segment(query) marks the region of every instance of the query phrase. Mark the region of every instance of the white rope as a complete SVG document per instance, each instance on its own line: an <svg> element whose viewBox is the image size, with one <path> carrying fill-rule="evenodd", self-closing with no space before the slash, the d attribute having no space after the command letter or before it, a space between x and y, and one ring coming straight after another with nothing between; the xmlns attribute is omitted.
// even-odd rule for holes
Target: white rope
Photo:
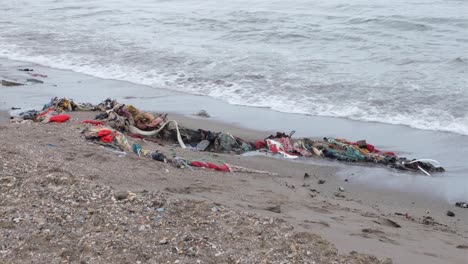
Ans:
<svg viewBox="0 0 468 264"><path fill-rule="evenodd" d="M409 164L411 164L417 162L430 162L434 163L438 166L440 167L441 166L439 162L435 160L431 159L416 159L418 160L414 160L408 163Z"/></svg>
<svg viewBox="0 0 468 264"><path fill-rule="evenodd" d="M131 133L138 134L146 136L152 136L157 134L168 124L172 122L175 126L177 134L177 138L178 142L182 148L186 149L186 146L183 141L181 137L177 122L174 120L169 120L162 124L160 128L156 130L150 131L143 131L136 127L131 125L129 126L129 130Z"/></svg>
<svg viewBox="0 0 468 264"><path fill-rule="evenodd" d="M431 174L430 174L418 165L417 167L424 173L429 176L431 176Z"/></svg>
<svg viewBox="0 0 468 264"><path fill-rule="evenodd" d="M438 166L440 167L441 166L439 162L435 160L431 159L416 159L418 160L414 160L408 163L409 164L411 164L417 162L430 162L434 163ZM431 176L431 174L430 174L425 170L418 165L416 166L424 173L429 176Z"/></svg>

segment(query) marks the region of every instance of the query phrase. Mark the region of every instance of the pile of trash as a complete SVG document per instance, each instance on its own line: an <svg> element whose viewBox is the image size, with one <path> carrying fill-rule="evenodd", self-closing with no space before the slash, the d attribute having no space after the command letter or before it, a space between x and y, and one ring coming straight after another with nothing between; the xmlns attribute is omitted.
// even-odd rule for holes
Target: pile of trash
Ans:
<svg viewBox="0 0 468 264"><path fill-rule="evenodd" d="M17 70L25 73L20 76L16 76L14 77L19 77L12 80L10 79L0 79L0 86L11 87L27 85L32 84L42 84L44 83L43 78L47 78L49 76L42 74L38 73L34 73L34 69L25 68L23 69L17 69ZM35 78L30 78L33 77Z"/></svg>
<svg viewBox="0 0 468 264"><path fill-rule="evenodd" d="M321 140L314 140L309 138L293 139L294 131L289 134L279 132L264 139L250 142L225 132L214 132L201 129L196 130L180 127L175 120L169 120L166 114L154 114L140 110L131 105L126 105L111 99L107 99L97 105L87 104L76 104L73 100L55 97L43 107L42 111L33 110L21 113L12 121L30 120L41 122L65 122L71 118L62 112L77 111L100 111L93 120L85 120L81 123L93 125L84 129L83 134L86 139L125 152L134 152L139 156L146 156L155 160L167 162L168 160L163 154L156 151L145 150L135 143L132 147L123 133L135 138L158 139L177 142L181 148L187 148L197 151L219 152L235 154L240 154L252 151L266 151L290 159L319 157L346 162L354 162L378 164L396 169L423 173L430 176L430 173L445 171L437 161L429 159L408 159L404 157L399 157L393 152L379 150L364 140L352 142L342 138L325 137ZM212 163L200 161L190 161L174 156L175 160L174 164L178 167L200 167L223 171L257 171L246 168L239 169L234 166L223 163L219 165Z"/></svg>
<svg viewBox="0 0 468 264"><path fill-rule="evenodd" d="M316 156L346 162L365 162L384 165L394 169L413 171L420 171L430 176L430 172L443 172L445 171L437 161L429 159L416 159L410 160L404 157L399 157L393 152L379 150L373 145L368 143L364 140L353 142L340 138L324 137L323 140L314 140L307 138L293 140L291 136L294 132L287 134L278 132L276 135L271 135L263 141L258 141L254 144L260 149L265 148L272 153L281 155L286 158L293 159L301 157L311 157ZM430 163L436 163L437 167Z"/></svg>
<svg viewBox="0 0 468 264"><path fill-rule="evenodd" d="M26 120L30 120L36 122L48 123L51 122L63 123L69 120L70 116L66 114L63 114L63 112L79 111L93 111L97 109L90 104L76 104L73 100L65 98L60 98L54 97L47 103L43 107L42 111L32 110L26 111L21 113L16 117L12 117L11 122L21 122Z"/></svg>

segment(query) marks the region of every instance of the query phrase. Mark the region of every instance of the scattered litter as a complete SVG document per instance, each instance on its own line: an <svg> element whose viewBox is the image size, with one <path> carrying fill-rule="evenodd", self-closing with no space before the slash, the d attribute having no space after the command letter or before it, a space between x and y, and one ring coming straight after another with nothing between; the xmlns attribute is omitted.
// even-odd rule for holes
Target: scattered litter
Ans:
<svg viewBox="0 0 468 264"><path fill-rule="evenodd" d="M171 161L172 165L178 168L183 168L187 167L191 170L193 170L192 168L184 158L178 156L174 156Z"/></svg>
<svg viewBox="0 0 468 264"><path fill-rule="evenodd" d="M93 128L87 127L83 132L86 139L105 146L113 148L119 151L134 152L140 156L146 156L158 161L167 162L166 157L157 151L143 150L138 144L131 146L123 133L127 133L132 137L158 142L158 139L175 141L183 148L189 148L193 150L242 154L256 149L270 152L274 154L279 154L288 159L309 158L316 156L347 162L365 162L381 164L392 168L417 172L421 172L428 175L433 172L440 172L445 171L437 161L429 159L416 159L410 160L398 156L392 152L378 150L372 145L363 140L351 142L341 138L326 137L321 140L314 140L307 138L293 139L294 130L288 134L280 132L269 136L263 140L258 140L253 143L244 140L228 133L207 131L200 129L196 130L180 127L176 121L167 119L167 114L153 114L142 111L133 106L119 103L115 100L107 99L96 105L88 104L77 104L72 99L54 97L48 103L44 104L42 111L31 110L19 114L17 122L24 120L32 120L36 122L66 122L71 116L61 113L72 111L100 111L93 120L82 120L82 124L92 124ZM257 170L224 163L218 164L197 160L191 162L180 156L171 162L178 168L193 167L199 167L228 172L260 173L274 175L270 172ZM310 178L310 174L304 173L304 179ZM324 184L326 180L319 180L317 184Z"/></svg>
<svg viewBox="0 0 468 264"><path fill-rule="evenodd" d="M70 116L66 114L60 114L58 115L52 116L45 120L48 120L48 122L52 122L61 123L68 121L70 118Z"/></svg>
<svg viewBox="0 0 468 264"><path fill-rule="evenodd" d="M156 211L159 212L164 212L165 210L165 208L164 208L160 207L162 208L157 208Z"/></svg>
<svg viewBox="0 0 468 264"><path fill-rule="evenodd" d="M456 216L454 215L456 214L451 211L447 211L447 216L452 217Z"/></svg>
<svg viewBox="0 0 468 264"><path fill-rule="evenodd" d="M206 110L201 110L195 115L202 117L209 118L210 116L207 112Z"/></svg>
<svg viewBox="0 0 468 264"><path fill-rule="evenodd" d="M208 147L210 144L211 143L207 140L201 140L203 141L199 141L201 142L197 144L196 149L196 150L201 151L205 151Z"/></svg>
<svg viewBox="0 0 468 264"><path fill-rule="evenodd" d="M27 73L31 76L36 77L46 78L49 76L45 75L36 73Z"/></svg>
<svg viewBox="0 0 468 264"><path fill-rule="evenodd" d="M12 81L2 80L1 83L2 86L21 86L25 84L17 82Z"/></svg>
<svg viewBox="0 0 468 264"><path fill-rule="evenodd" d="M27 68L23 68L21 69L16 69L19 71L31 72L35 70Z"/></svg>
<svg viewBox="0 0 468 264"><path fill-rule="evenodd" d="M462 208L468 208L468 203L464 202L456 202L455 205Z"/></svg>
<svg viewBox="0 0 468 264"><path fill-rule="evenodd" d="M384 218L380 218L380 219L374 221L374 222L379 224L385 226L396 228L401 228L401 225L400 225L394 221L389 219Z"/></svg>
<svg viewBox="0 0 468 264"><path fill-rule="evenodd" d="M104 126L95 126L89 127L84 129L82 133L84 138L92 142L115 149L122 151L132 151L132 148L123 134L108 127Z"/></svg>
<svg viewBox="0 0 468 264"><path fill-rule="evenodd" d="M51 144L47 144L47 146L52 147L59 147L57 145Z"/></svg>
<svg viewBox="0 0 468 264"><path fill-rule="evenodd" d="M344 188L340 186L338 189L339 191L344 192L346 190Z"/></svg>
<svg viewBox="0 0 468 264"><path fill-rule="evenodd" d="M230 172L230 170L227 164L217 165L213 163L209 162L196 161L192 161L190 164L191 166L196 167L206 168L215 170L219 171Z"/></svg>
<svg viewBox="0 0 468 264"><path fill-rule="evenodd" d="M100 121L92 120L84 120L80 122L84 124L90 124L94 126L103 125L104 125L104 122Z"/></svg>
<svg viewBox="0 0 468 264"><path fill-rule="evenodd" d="M112 152L118 154L118 157L123 157L127 156L128 153L124 151L120 151L115 149L107 148Z"/></svg>
<svg viewBox="0 0 468 264"><path fill-rule="evenodd" d="M337 197L341 198L345 198L345 195L344 195L340 193L335 193L334 196Z"/></svg>
<svg viewBox="0 0 468 264"><path fill-rule="evenodd" d="M430 176L429 172L441 172L445 171L436 160L429 159L419 159L409 160L403 157L399 157L393 152L379 150L364 140L360 140L357 142L351 142L345 139L326 137L321 140L312 140L308 138L298 139L291 139L292 133L288 134L277 132L276 135L271 135L265 139L265 144L268 150L274 154L279 154L288 159L296 159L300 157L307 157L318 156L345 162L365 162L381 164L396 169L417 172L421 172ZM254 143L256 147L262 145L258 141Z"/></svg>
<svg viewBox="0 0 468 264"><path fill-rule="evenodd" d="M318 180L318 184L323 184L327 181L324 180Z"/></svg>
<svg viewBox="0 0 468 264"><path fill-rule="evenodd" d="M28 77L27 82L38 83L43 84L44 82L44 81L32 78L29 78Z"/></svg>
<svg viewBox="0 0 468 264"><path fill-rule="evenodd" d="M141 153L142 151L141 146L137 144L133 144L132 147L133 151L140 157L141 157Z"/></svg>
<svg viewBox="0 0 468 264"><path fill-rule="evenodd" d="M151 152L151 157L154 161L155 160L163 162L167 162L166 157L165 155L156 151L152 153Z"/></svg>

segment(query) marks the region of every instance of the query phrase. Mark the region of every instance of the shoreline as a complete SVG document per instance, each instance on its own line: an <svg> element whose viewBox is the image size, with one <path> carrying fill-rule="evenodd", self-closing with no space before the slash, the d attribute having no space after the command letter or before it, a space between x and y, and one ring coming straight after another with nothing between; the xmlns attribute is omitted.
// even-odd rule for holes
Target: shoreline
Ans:
<svg viewBox="0 0 468 264"><path fill-rule="evenodd" d="M130 81L97 77L86 73L76 72L70 69L54 68L49 66L45 66L34 62L23 61L0 57L0 66L2 61L8 68L12 65L19 67L38 67L47 71L51 70L57 72L66 73L67 76L79 75L86 77L83 79L96 79L110 82L123 84L132 87L144 87L157 94L156 95L138 96L129 95L128 98L122 98L128 101L153 99L162 97L173 96L189 97L198 98L209 98L210 101L216 101L218 105L228 105L232 107L249 108L261 111L268 111L280 114L304 117L310 117L320 119L335 119L342 123L358 123L368 124L369 126L380 125L394 127L400 127L400 129L404 129L417 130L436 133L451 134L468 138L468 135L450 131L439 130L418 128L403 124L374 121L361 120L344 117L334 116L318 116L305 113L284 112L267 107L232 104L225 102L219 99L209 97L205 95L191 94L165 88L156 88L149 85L135 83ZM186 112L187 108L175 111L167 111L167 107L165 112L173 112L176 114L185 114L183 115L195 114ZM4 69L0 68L0 76L5 73ZM304 136L310 136L312 135L304 134ZM146 110L155 110L153 109L143 109ZM9 75L12 72L10 68ZM16 75L17 78L20 75ZM59 85L53 85L57 87Z"/></svg>
<svg viewBox="0 0 468 264"><path fill-rule="evenodd" d="M230 105L215 99L202 96L189 95L120 81L95 78L91 76L42 66L30 63L0 59L0 76L17 76L23 74L17 68L35 68L37 73L47 74L48 78L43 78L44 84L37 84L14 87L2 87L0 98L0 110L14 106L26 109L39 108L53 96L72 98L79 102L97 103L107 98L111 97L123 103L134 105L145 111L169 113L181 118L189 117L186 122L206 121L220 128L228 126L232 133L242 137L244 132L250 135L250 131L264 131L264 134L258 132L256 140L278 131L287 132L296 130L295 136L318 138L329 136L348 139L354 141L363 139L381 149L394 152L398 155L410 158L430 158L439 161L447 172L429 177L422 177L408 173L400 173L389 170L364 166L350 166L346 164L326 161L318 163L344 168L355 174L359 174L361 183L375 189L386 189L394 191L415 192L431 198L435 196L449 204L468 199L468 178L465 173L468 169L464 157L468 156L468 137L450 133L414 129L399 125L361 122L337 118L331 118L280 113L267 109ZM193 115L203 109L212 116L208 119L201 119ZM312 159L312 163L318 162Z"/></svg>
<svg viewBox="0 0 468 264"><path fill-rule="evenodd" d="M138 190L165 191L178 198L198 199L222 204L232 208L265 216L282 218L299 230L319 234L336 245L340 252L357 251L395 259L395 263L421 262L428 263L462 263L464 251L454 248L468 239L468 210L454 207L450 199L437 194L428 183L440 183L445 177L430 178L406 173L395 173L385 168L371 168L343 163L314 160L310 162L293 162L281 159L262 156L236 156L216 153L217 157L237 165L279 173L277 178L263 175L223 174L219 172L178 170L166 165L161 167L147 160L140 160L130 155L122 159L98 146L89 146L79 138L76 120L92 117L89 112L74 113L72 122L61 125L44 125L0 124L7 128L0 130L12 150L15 143L36 148L55 157L54 150L45 144L57 145L72 160L64 160L63 164L79 171L75 166L88 164L112 172L84 171L98 176L94 181L125 190ZM377 142L379 147L399 149L406 156L414 156L415 152L407 151L397 144L399 138L410 144L408 150L422 148L421 153L432 153L434 148L423 144L429 138L442 141L437 144L444 145L446 140L461 137L444 133L436 133L378 124L364 124L356 129L356 122L317 117L307 117L291 114L273 113L269 110L227 105L208 98L179 94L168 94L164 91L136 86L129 87L118 81L87 78L72 72L65 74L61 71L52 69L45 84L20 87L0 87L4 92L0 97L0 108L14 106L37 107L53 96L65 96L81 102L103 100L111 95L116 99L142 109L165 113L187 127L229 132L247 139L263 138L274 132L295 128L299 136L320 135L333 132L332 136L345 136L352 131L359 136L369 134L371 143ZM409 214L415 218L431 217L438 225L427 226L395 214ZM187 157L214 157L209 153L197 153L174 148ZM391 219L404 227L397 229L377 223L382 219ZM171 145L157 145L141 141L145 145L170 153ZM315 178L304 180L304 172L326 180L326 184L317 185ZM282 209L280 214L258 209L280 204ZM138 88L142 88L143 96L133 99L124 99ZM379 235L362 234L361 230L366 228L377 229L384 233ZM193 116L197 111L204 109L213 117L205 118ZM341 186L345 188L344 197L335 196ZM37 67L41 73L48 70L38 66L25 63L26 67ZM456 217L450 218L445 215L448 210L455 212ZM0 120L6 121L5 112L0 111ZM127 167L116 170L112 166L121 166L120 162ZM90 94L83 93L82 87L86 87L86 91L97 91ZM377 184L386 180L393 181L393 184ZM155 167L160 171L148 170L144 166ZM410 135L416 142L412 142L403 135ZM321 127L313 126L312 122L321 123ZM420 245L419 241L430 241L424 245ZM156 94L153 99L149 97L150 92ZM73 153L87 153L88 157ZM415 190L416 185L423 190ZM396 137L386 141L392 135ZM163 173L166 168L170 173Z"/></svg>

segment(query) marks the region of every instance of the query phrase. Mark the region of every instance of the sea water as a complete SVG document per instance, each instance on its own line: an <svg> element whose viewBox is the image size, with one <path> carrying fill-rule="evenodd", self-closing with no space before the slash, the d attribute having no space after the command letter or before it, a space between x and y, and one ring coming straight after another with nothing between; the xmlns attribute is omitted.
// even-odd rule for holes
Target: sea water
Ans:
<svg viewBox="0 0 468 264"><path fill-rule="evenodd" d="M77 1L35 0L5 1L1 3L0 26L0 56L88 74L103 78L123 80L146 85L216 98L232 104L270 108L277 111L311 115L341 117L358 120L407 125L419 129L439 130L468 135L468 2L464 0L401 0L387 1L361 0L351 1L333 0L327 1L305 0L234 0L230 1L208 0L123 0Z"/></svg>

